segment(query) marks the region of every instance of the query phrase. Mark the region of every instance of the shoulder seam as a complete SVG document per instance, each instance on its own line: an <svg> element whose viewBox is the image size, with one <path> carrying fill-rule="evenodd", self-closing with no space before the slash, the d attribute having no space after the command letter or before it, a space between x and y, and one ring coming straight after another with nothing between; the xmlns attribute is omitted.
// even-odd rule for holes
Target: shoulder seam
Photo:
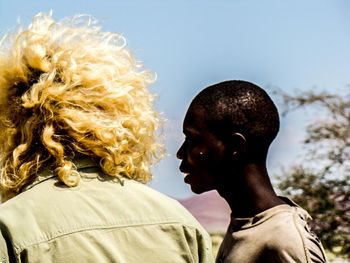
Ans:
<svg viewBox="0 0 350 263"><path fill-rule="evenodd" d="M305 253L306 263L310 263L311 261L309 257L305 242L304 237L302 234L297 222L297 218L296 217L298 216L297 209L298 208L294 207L295 213L293 213L293 221L294 225L296 228L302 241L304 253Z"/></svg>

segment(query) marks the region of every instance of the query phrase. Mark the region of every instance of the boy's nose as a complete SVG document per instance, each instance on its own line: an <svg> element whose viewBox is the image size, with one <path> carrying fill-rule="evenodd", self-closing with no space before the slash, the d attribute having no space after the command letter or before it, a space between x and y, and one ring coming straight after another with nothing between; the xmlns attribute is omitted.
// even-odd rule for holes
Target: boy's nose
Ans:
<svg viewBox="0 0 350 263"><path fill-rule="evenodd" d="M184 142L180 147L178 151L177 152L176 157L179 159L183 159L184 155L183 157L184 148L183 150L184 146Z"/></svg>

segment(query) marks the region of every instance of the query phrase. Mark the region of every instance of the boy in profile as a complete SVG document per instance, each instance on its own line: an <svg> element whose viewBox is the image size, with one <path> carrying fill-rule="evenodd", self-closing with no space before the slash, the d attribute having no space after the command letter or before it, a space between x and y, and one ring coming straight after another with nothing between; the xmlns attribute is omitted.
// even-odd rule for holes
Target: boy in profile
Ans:
<svg viewBox="0 0 350 263"><path fill-rule="evenodd" d="M191 186L192 191L198 194L215 189L228 203L232 211L230 224L217 256L216 262L235 263L282 262L326 262L322 245L316 236L309 229L307 222L310 217L307 212L298 206L288 198L277 196L272 186L266 166L266 160L269 147L279 131L279 117L277 109L272 100L264 90L254 84L244 81L227 81L205 88L192 101L186 114L183 125L185 140L177 154L178 158L182 160L180 169L185 175L185 182Z"/></svg>

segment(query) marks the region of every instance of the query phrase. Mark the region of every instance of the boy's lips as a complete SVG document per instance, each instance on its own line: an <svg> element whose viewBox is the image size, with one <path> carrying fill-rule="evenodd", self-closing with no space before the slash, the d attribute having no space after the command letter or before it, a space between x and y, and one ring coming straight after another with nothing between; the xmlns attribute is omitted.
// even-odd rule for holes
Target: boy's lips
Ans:
<svg viewBox="0 0 350 263"><path fill-rule="evenodd" d="M184 176L184 182L188 184L190 184L190 183L192 179L192 174L190 173L185 173Z"/></svg>
<svg viewBox="0 0 350 263"><path fill-rule="evenodd" d="M185 183L189 183L189 180L190 174L186 173L185 175L184 173L184 181Z"/></svg>
<svg viewBox="0 0 350 263"><path fill-rule="evenodd" d="M187 169L183 163L179 166L179 168L180 172L184 174L185 175L189 174L190 173L188 167Z"/></svg>
<svg viewBox="0 0 350 263"><path fill-rule="evenodd" d="M189 169L186 169L182 166L184 165L180 165L179 169L184 176L184 182L188 184L189 184L190 179L191 177L191 173L187 170Z"/></svg>

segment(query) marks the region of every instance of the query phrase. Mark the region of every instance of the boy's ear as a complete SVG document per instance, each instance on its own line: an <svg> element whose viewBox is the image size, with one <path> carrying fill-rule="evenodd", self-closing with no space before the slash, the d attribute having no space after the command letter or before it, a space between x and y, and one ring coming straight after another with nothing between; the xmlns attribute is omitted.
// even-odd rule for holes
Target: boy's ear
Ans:
<svg viewBox="0 0 350 263"><path fill-rule="evenodd" d="M234 158L239 155L243 156L246 152L246 138L240 133L233 133L231 136L231 153Z"/></svg>

